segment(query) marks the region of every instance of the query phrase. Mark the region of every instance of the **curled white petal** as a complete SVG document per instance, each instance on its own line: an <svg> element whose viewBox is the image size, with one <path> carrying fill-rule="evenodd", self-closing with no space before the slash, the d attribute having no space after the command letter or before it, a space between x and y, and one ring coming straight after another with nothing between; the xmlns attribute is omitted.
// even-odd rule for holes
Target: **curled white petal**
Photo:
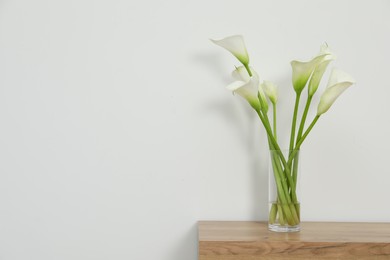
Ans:
<svg viewBox="0 0 390 260"><path fill-rule="evenodd" d="M259 83L259 77L256 71L252 67L248 68L251 70L252 76L250 76L247 70L244 66L240 66L235 69L232 73L233 78L237 80L228 86L228 90L229 89L236 92L245 98L251 103L252 107L256 107L260 106L261 110L268 111L268 105L266 97L264 93L263 89ZM251 85L250 87L247 85L241 89L241 86L251 81L252 81L254 85L256 81L258 86ZM243 92L239 93L238 91ZM255 100L257 101L252 101Z"/></svg>
<svg viewBox="0 0 390 260"><path fill-rule="evenodd" d="M232 77L236 80L240 81L244 81L246 82L250 80L250 78L249 74L247 70L244 66L238 66L240 67L236 67L236 68L232 73ZM259 78L259 77L256 71L251 67L249 67L249 68L251 72L253 77L255 77Z"/></svg>
<svg viewBox="0 0 390 260"><path fill-rule="evenodd" d="M220 40L215 40L211 39L212 42L224 48L233 54L242 64L247 65L249 64L249 57L243 37L240 35L234 35L222 39Z"/></svg>
<svg viewBox="0 0 390 260"><path fill-rule="evenodd" d="M336 57L332 50L329 47L327 43L325 43L321 45L319 54L316 56L325 55L323 54L330 55L331 55L333 59L336 59Z"/></svg>
<svg viewBox="0 0 390 260"><path fill-rule="evenodd" d="M242 81L238 80L240 81L235 81L227 86L226 88L234 93L234 92L242 87L248 83L244 81Z"/></svg>
<svg viewBox="0 0 390 260"><path fill-rule="evenodd" d="M353 77L345 72L339 69L335 68L333 68L327 86L327 88L329 88L341 82L348 82L355 83L355 81Z"/></svg>
<svg viewBox="0 0 390 260"><path fill-rule="evenodd" d="M310 97L314 95L318 88L323 75L330 62L334 59L333 58L331 55L326 55L322 60L317 66L313 72L313 73L310 79L308 89L308 94Z"/></svg>
<svg viewBox="0 0 390 260"><path fill-rule="evenodd" d="M231 90L234 93L236 93L246 99L249 103L254 109L259 110L260 108L260 103L258 97L258 87L257 87L259 83L257 77L251 77L247 82L243 81L236 81L227 86L227 89Z"/></svg>
<svg viewBox="0 0 390 260"><path fill-rule="evenodd" d="M339 96L350 86L355 83L355 80L348 74L338 69L333 69L331 73L327 88L322 95L317 109L317 114L318 116L328 111L328 110Z"/></svg>

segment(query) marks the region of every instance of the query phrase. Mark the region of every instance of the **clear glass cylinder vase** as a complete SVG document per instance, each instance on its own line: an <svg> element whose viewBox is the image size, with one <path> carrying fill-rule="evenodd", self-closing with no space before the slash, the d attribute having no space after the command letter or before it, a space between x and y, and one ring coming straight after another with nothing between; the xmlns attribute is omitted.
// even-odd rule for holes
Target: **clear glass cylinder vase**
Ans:
<svg viewBox="0 0 390 260"><path fill-rule="evenodd" d="M296 232L300 230L300 189L299 185L300 167L300 150L269 150L269 211L268 226L269 230L277 232Z"/></svg>

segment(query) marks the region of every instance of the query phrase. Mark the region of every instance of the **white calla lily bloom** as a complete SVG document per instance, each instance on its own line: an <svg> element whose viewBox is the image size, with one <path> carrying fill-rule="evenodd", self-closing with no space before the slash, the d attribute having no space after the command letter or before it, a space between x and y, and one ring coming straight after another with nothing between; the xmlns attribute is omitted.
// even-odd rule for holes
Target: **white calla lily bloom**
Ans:
<svg viewBox="0 0 390 260"><path fill-rule="evenodd" d="M246 82L250 80L250 78L249 74L247 70L244 66L238 66L240 67L236 67L236 68L232 73L232 77L236 80L240 81L244 81ZM249 67L250 72L251 70L252 76L253 76L257 77L259 80L259 77L256 71L251 67Z"/></svg>
<svg viewBox="0 0 390 260"><path fill-rule="evenodd" d="M221 47L222 47L232 53L243 65L247 66L249 63L249 57L243 37L240 35L234 35L222 39L220 40L215 40L211 39L212 42Z"/></svg>
<svg viewBox="0 0 390 260"><path fill-rule="evenodd" d="M323 75L326 70L326 69L329 64L333 59L332 56L328 55L322 60L322 61L314 70L309 82L308 89L308 93L309 97L312 97L314 95L318 88L321 81Z"/></svg>
<svg viewBox="0 0 390 260"><path fill-rule="evenodd" d="M269 81L264 81L261 85L265 93L273 104L277 104L276 103L278 99L278 91L277 86L273 83Z"/></svg>
<svg viewBox="0 0 390 260"><path fill-rule="evenodd" d="M262 84L259 84L258 89L258 98L260 102L261 108L261 110L267 113L268 111L268 107L269 109L268 103L265 92L264 91Z"/></svg>
<svg viewBox="0 0 390 260"><path fill-rule="evenodd" d="M234 82L228 85L227 88L233 92L238 94L247 100L250 105L257 111L260 111L260 102L258 98L258 89L259 81L257 77L258 76L251 76L248 81L244 81L240 80Z"/></svg>
<svg viewBox="0 0 390 260"><path fill-rule="evenodd" d="M252 77L257 79L258 83L259 81L259 77L257 72L251 67L249 69L251 72L252 76L249 76L249 74L247 70L244 66L240 66L235 69L232 73L233 78L237 80L237 81L248 82ZM260 108L266 112L268 111L268 105L266 97L263 90L262 86L259 84L256 95L260 105Z"/></svg>
<svg viewBox="0 0 390 260"><path fill-rule="evenodd" d="M355 80L348 74L338 69L333 69L331 73L329 81L327 87L321 97L318 105L317 112L317 116L319 116L328 111L328 110L339 96L350 86L355 83Z"/></svg>
<svg viewBox="0 0 390 260"><path fill-rule="evenodd" d="M308 94L311 98L317 90L318 88L323 75L327 68L330 62L336 59L336 56L332 53L327 44L323 44L321 47L321 50L319 55L325 55L319 62L312 75L309 82L308 90Z"/></svg>
<svg viewBox="0 0 390 260"><path fill-rule="evenodd" d="M315 57L311 60L307 62L296 61L296 60L291 61L292 71L292 80L294 89L298 94L303 90L306 84L313 72L321 63L325 62L329 62L335 58L335 57L330 50L326 44L321 46L320 53ZM320 72L319 70L315 80L313 80L311 93L314 89L316 90L315 86L319 86L315 84L318 79L318 84L322 77L323 73L319 73L323 70L324 72L327 67L323 65Z"/></svg>

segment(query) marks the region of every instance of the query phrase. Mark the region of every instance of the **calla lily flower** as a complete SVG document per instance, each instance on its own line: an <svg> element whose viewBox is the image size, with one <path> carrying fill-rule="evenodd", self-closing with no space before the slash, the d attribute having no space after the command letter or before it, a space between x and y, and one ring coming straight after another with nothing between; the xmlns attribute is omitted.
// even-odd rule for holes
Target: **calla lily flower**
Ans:
<svg viewBox="0 0 390 260"><path fill-rule="evenodd" d="M250 77L248 72L246 68L243 66L238 66L240 67L236 67L236 69L232 72L232 76L235 80L240 81L245 81L245 82L249 81L251 77ZM259 78L259 77L256 71L251 67L249 67L250 72L251 70L252 76Z"/></svg>
<svg viewBox="0 0 390 260"><path fill-rule="evenodd" d="M237 93L238 94L247 100L250 105L257 111L260 111L261 105L260 107L260 102L258 98L258 89L259 81L257 76L247 77L249 77L248 81L238 80L234 82L227 86L227 89L231 90L233 93Z"/></svg>
<svg viewBox="0 0 390 260"><path fill-rule="evenodd" d="M273 104L276 104L278 97L278 90L275 84L269 81L264 81L261 85L265 93Z"/></svg>
<svg viewBox="0 0 390 260"><path fill-rule="evenodd" d="M261 108L263 111L267 113L268 111L268 104L265 92L264 91L262 84L259 84L258 89L258 98L260 102Z"/></svg>
<svg viewBox="0 0 390 260"><path fill-rule="evenodd" d="M327 55L323 60L315 69L311 77L309 82L308 93L309 97L311 97L314 95L318 88L323 75L326 70L326 69L329 64L333 59L330 55Z"/></svg>
<svg viewBox="0 0 390 260"><path fill-rule="evenodd" d="M292 80L294 89L298 94L302 91L313 72L317 67L321 63L334 59L334 55L330 51L327 45L321 45L321 49L319 54L311 60L307 62L303 62L294 60L291 62L292 70ZM321 80L323 73L323 71L321 75L320 70L312 84L313 85L311 93L315 88L317 80ZM320 69L325 71L326 67ZM318 89L318 84L317 87Z"/></svg>
<svg viewBox="0 0 390 260"><path fill-rule="evenodd" d="M253 78L254 78L259 82L259 76L255 70L251 67L249 68L253 76L249 76L247 69L243 66L240 66L235 69L232 73L233 78L237 81L231 84L233 87L231 87L229 84L228 88L235 88L234 87L244 83L235 83L238 82L243 82L247 83L248 82ZM259 87L255 89L254 87L251 91L252 92L251 96L256 96L258 102L259 102L261 110L268 111L268 104L263 89L259 84ZM249 101L247 98L246 99Z"/></svg>
<svg viewBox="0 0 390 260"><path fill-rule="evenodd" d="M355 83L354 79L348 74L338 69L333 69L331 73L327 88L321 96L317 111L317 116L319 116L328 111L328 110L339 96L349 87L354 83Z"/></svg>
<svg viewBox="0 0 390 260"><path fill-rule="evenodd" d="M326 54L319 63L315 69L310 79L309 85L308 88L308 93L309 97L312 97L317 90L323 75L326 70L326 69L330 62L336 58L334 54L330 51L327 44L323 44L321 48L320 55L322 54Z"/></svg>
<svg viewBox="0 0 390 260"><path fill-rule="evenodd" d="M250 81L252 77L257 79L258 83L259 81L259 77L256 71L251 67L249 68L251 72L252 76L249 76L247 69L243 66L240 66L235 69L232 73L233 78L237 80L237 81L246 82ZM268 105L266 97L264 93L264 91L260 84L259 85L259 86L256 93L260 106L261 110L264 110L266 113L268 110Z"/></svg>
<svg viewBox="0 0 390 260"><path fill-rule="evenodd" d="M243 37L240 35L233 35L220 40L215 40L211 39L212 42L224 48L230 52L246 67L249 63L249 57Z"/></svg>

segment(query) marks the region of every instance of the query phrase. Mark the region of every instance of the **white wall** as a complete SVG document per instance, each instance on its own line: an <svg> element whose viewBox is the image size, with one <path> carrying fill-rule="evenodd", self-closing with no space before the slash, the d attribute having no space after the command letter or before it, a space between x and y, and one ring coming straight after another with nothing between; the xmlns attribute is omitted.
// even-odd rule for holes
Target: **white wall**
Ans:
<svg viewBox="0 0 390 260"><path fill-rule="evenodd" d="M272 80L279 84L282 95L279 126L282 145L287 146L293 101L290 61L294 59L308 59L317 53L321 44L326 41L339 56L334 65L347 71L356 78L357 84L349 89L321 119L303 147L304 157L302 184L303 219L325 221L390 221L390 171L388 166L390 122L390 85L388 79L390 64L390 2L386 0L366 1L317 1L305 0L285 1L169 0L165 1L93 0L50 1L46 0L0 0L0 260L27 259L77 259L196 260L196 221L201 220L265 220L267 213L267 151L262 128L251 110L243 100L230 94L224 87L231 81L230 72L238 63L228 53L209 42L207 38L218 38L237 33L244 34L253 64L264 79Z"/></svg>

